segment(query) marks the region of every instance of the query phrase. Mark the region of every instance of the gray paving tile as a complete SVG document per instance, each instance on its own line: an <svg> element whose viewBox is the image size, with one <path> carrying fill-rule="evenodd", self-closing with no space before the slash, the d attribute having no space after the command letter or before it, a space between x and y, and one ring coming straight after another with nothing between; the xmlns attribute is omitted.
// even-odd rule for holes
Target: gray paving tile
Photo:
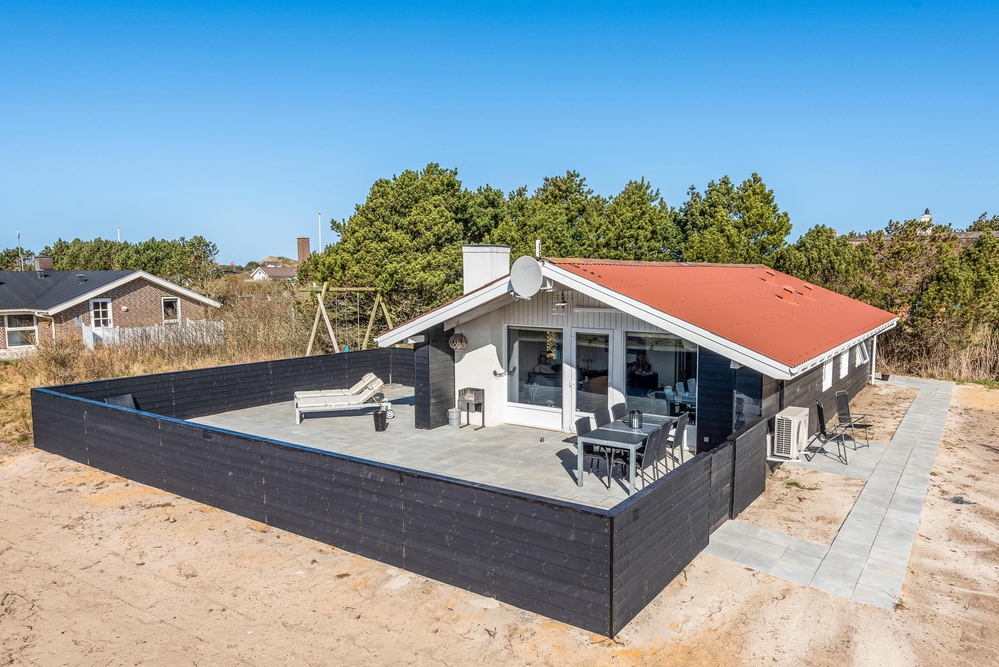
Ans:
<svg viewBox="0 0 999 667"><path fill-rule="evenodd" d="M912 540L902 540L879 536L874 542L873 546L901 554L908 554L911 552L912 544Z"/></svg>
<svg viewBox="0 0 999 667"><path fill-rule="evenodd" d="M728 545L736 547L740 550L744 548L753 538L747 535L733 532L724 532L720 529L711 535L710 541Z"/></svg>
<svg viewBox="0 0 999 667"><path fill-rule="evenodd" d="M898 598L888 591L864 585L858 583L850 597L854 600L886 609L894 609L896 603Z"/></svg>
<svg viewBox="0 0 999 667"><path fill-rule="evenodd" d="M801 553L821 558L825 557L825 556L828 551L828 547L803 540L795 538L793 542L788 546L788 550L792 550Z"/></svg>
<svg viewBox="0 0 999 667"><path fill-rule="evenodd" d="M751 524L741 521L735 520L731 520L722 525L718 530L745 535L750 537L754 537L760 532L760 528Z"/></svg>
<svg viewBox="0 0 999 667"><path fill-rule="evenodd" d="M880 524L871 523L860 521L852 521L848 519L841 527L836 537L836 541L843 540L850 542L867 544L868 546L873 543L878 534Z"/></svg>
<svg viewBox="0 0 999 667"><path fill-rule="evenodd" d="M770 572L772 574L803 585L809 585L818 567L819 559L813 559L817 562L814 565L790 562L783 559L777 562Z"/></svg>
<svg viewBox="0 0 999 667"><path fill-rule="evenodd" d="M832 574L827 574L820 572L816 572L810 583L811 587L836 595L851 598L857 582Z"/></svg>
<svg viewBox="0 0 999 667"><path fill-rule="evenodd" d="M766 529L760 529L754 538L762 541L771 543L783 547L787 547L794 541L793 537L774 531Z"/></svg>
<svg viewBox="0 0 999 667"><path fill-rule="evenodd" d="M709 541L709 545L704 549L705 553L720 557L729 560L733 560L743 548L721 542L713 538Z"/></svg>
<svg viewBox="0 0 999 667"><path fill-rule="evenodd" d="M787 547L763 541L757 537L750 540L750 542L745 546L744 550L771 557L778 560L784 553Z"/></svg>
<svg viewBox="0 0 999 667"><path fill-rule="evenodd" d="M743 549L733 560L735 562L748 567L765 572L770 572L772 568L776 565L778 558Z"/></svg>
<svg viewBox="0 0 999 667"><path fill-rule="evenodd" d="M870 549L873 545L874 540L868 541L857 541L844 538L842 539L838 538L834 540L833 544L830 548L830 552L846 552L866 558L868 556ZM827 558L830 556L827 553Z"/></svg>

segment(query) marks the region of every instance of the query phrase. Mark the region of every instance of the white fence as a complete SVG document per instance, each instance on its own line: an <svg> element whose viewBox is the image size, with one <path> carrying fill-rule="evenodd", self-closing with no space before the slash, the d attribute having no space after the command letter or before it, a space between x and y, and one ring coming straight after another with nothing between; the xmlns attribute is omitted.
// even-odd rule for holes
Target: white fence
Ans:
<svg viewBox="0 0 999 667"><path fill-rule="evenodd" d="M83 341L88 349L94 349L95 344L113 345L135 347L152 347L194 345L217 345L222 343L224 332L223 322L203 320L192 320L188 319L185 324L167 325L157 325L145 327L106 327L97 332L89 325L83 325L82 330Z"/></svg>

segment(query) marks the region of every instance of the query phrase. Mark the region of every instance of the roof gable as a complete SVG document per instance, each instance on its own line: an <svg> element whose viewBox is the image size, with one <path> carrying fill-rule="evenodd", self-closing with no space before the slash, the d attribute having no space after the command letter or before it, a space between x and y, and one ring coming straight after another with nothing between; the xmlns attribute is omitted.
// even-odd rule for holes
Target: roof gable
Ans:
<svg viewBox="0 0 999 667"><path fill-rule="evenodd" d="M34 271L0 271L0 310L26 310L49 313L58 312L85 299L96 297L103 292L136 279L143 278L171 292L188 296L207 304L219 307L219 303L207 297L142 271L134 270L112 271L44 271L42 278Z"/></svg>

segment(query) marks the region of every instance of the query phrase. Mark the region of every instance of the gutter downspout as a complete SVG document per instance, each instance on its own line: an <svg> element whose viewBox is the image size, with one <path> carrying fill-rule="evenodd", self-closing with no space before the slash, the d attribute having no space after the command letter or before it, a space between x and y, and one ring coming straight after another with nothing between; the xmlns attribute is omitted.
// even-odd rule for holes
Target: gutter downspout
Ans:
<svg viewBox="0 0 999 667"><path fill-rule="evenodd" d="M876 334L872 339L872 347L870 356L871 372L871 382L872 386L875 383L876 369L877 338Z"/></svg>

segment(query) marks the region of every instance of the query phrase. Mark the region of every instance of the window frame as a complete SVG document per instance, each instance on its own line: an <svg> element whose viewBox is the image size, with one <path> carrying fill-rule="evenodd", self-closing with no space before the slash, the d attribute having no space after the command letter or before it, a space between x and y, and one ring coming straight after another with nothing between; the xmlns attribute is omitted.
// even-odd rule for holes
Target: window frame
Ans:
<svg viewBox="0 0 999 667"><path fill-rule="evenodd" d="M37 347L38 341L38 317L32 313L11 313L9 314L4 314L3 320L4 328L4 341L7 349L26 348L32 348ZM23 331L32 331L34 343L12 345L9 338L10 332L20 332ZM18 326L11 327L8 318L27 315L32 317L33 324L30 327Z"/></svg>
<svg viewBox="0 0 999 667"><path fill-rule="evenodd" d="M848 377L850 369L850 357L849 348L840 354L840 361L839 378L842 379Z"/></svg>
<svg viewBox="0 0 999 667"><path fill-rule="evenodd" d="M865 364L869 363L870 359L868 352L867 347L865 342L860 342L855 349L855 365L858 369Z"/></svg>
<svg viewBox="0 0 999 667"><path fill-rule="evenodd" d="M107 305L107 324L99 326L101 329L114 327L112 301L110 298L95 298L89 300L90 327L94 328L98 328L95 323L94 308L95 304L102 303Z"/></svg>
<svg viewBox="0 0 999 667"><path fill-rule="evenodd" d="M827 391L832 387L833 381L833 369L834 359L831 358L823 363L822 372L822 391Z"/></svg>
<svg viewBox="0 0 999 667"><path fill-rule="evenodd" d="M181 301L180 297L174 296L161 296L161 321L163 325L181 324ZM165 305L167 300L171 300L176 301L176 319L170 320L166 320Z"/></svg>
<svg viewBox="0 0 999 667"><path fill-rule="evenodd" d="M516 330L520 331L525 330L548 332L556 332L561 336L562 356L560 363L567 368L565 357L566 351L566 337L567 327L557 326L544 326L515 324L509 323L504 325L503 334L503 358L502 362L505 378L505 393L507 407L518 408L562 414L566 404L566 376L564 372L558 374L562 379L560 387L561 391L560 405L554 406L532 403L522 403L511 398L509 384L511 375L517 373L520 369L510 370L510 359L511 331Z"/></svg>

